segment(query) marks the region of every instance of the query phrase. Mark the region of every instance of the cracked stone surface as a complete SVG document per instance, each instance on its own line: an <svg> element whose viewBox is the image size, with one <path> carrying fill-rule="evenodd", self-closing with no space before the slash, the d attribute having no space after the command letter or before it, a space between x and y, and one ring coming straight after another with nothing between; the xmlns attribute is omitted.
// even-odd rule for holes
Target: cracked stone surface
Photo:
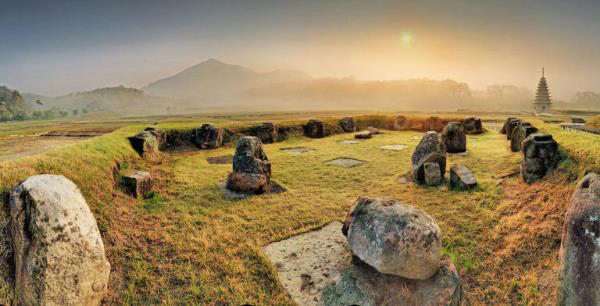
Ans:
<svg viewBox="0 0 600 306"><path fill-rule="evenodd" d="M285 240L269 244L264 248L264 252L275 266L280 282L291 297L299 305L320 305L322 290L339 279L342 269L351 261L351 255L346 246L346 239L341 232L342 222L334 221L317 230L291 237Z"/></svg>

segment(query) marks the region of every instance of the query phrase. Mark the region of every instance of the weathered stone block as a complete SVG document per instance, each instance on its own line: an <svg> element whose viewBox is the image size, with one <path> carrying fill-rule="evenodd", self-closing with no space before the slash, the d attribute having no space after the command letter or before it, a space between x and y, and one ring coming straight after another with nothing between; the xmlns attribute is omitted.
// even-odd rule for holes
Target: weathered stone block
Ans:
<svg viewBox="0 0 600 306"><path fill-rule="evenodd" d="M80 191L76 185L63 176L45 174L30 177L11 191L9 202L11 223L10 227L15 263L15 287L18 304L27 305L99 305L106 293L110 270L110 265L106 258L103 244L96 221Z"/></svg>
<svg viewBox="0 0 600 306"><path fill-rule="evenodd" d="M444 144L436 132L430 131L425 134L413 153L411 161L412 161L413 178L417 184L426 184L425 179L424 164L430 162L434 162L439 164L441 175L443 177L445 173L446 161L446 149Z"/></svg>
<svg viewBox="0 0 600 306"><path fill-rule="evenodd" d="M151 191L152 185L151 176L149 172L143 171L133 170L129 170L122 173L122 183L125 188L126 192L134 197L139 198L143 197Z"/></svg>
<svg viewBox="0 0 600 306"><path fill-rule="evenodd" d="M461 153L466 151L466 147L467 143L466 139L466 135L462 124L458 122L449 122L444 128L441 134L442 140L446 146L447 152L452 153Z"/></svg>
<svg viewBox="0 0 600 306"><path fill-rule="evenodd" d="M467 166L463 165L453 165L450 169L450 187L460 190L467 190L473 188L477 186L477 182L475 176L472 172Z"/></svg>

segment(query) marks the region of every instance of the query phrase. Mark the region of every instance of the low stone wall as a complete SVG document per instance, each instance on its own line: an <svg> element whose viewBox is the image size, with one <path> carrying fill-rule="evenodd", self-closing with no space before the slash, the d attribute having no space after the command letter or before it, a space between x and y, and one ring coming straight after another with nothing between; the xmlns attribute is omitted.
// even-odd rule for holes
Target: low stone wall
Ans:
<svg viewBox="0 0 600 306"><path fill-rule="evenodd" d="M159 150L164 151L195 150L199 150L194 143L194 137L195 129L169 129L165 131L166 133L166 140ZM365 130L369 127L381 129L394 130L394 122L397 116L373 115L362 115L353 117L357 131ZM247 126L239 127L224 127L224 134L223 146L232 146L241 138L245 136L255 136L256 127L260 126L262 123L252 123ZM304 136L303 126L309 119L304 120L299 120L280 122L274 121L273 123L277 126L279 135L278 141L283 141L291 136ZM345 117L327 118L321 119L317 118L322 124L327 136L345 133L339 121ZM409 122L407 130L426 132L428 127L426 123L428 119L435 116L415 118L407 118ZM465 119L457 118L439 118L444 127L449 122L457 121L461 122Z"/></svg>

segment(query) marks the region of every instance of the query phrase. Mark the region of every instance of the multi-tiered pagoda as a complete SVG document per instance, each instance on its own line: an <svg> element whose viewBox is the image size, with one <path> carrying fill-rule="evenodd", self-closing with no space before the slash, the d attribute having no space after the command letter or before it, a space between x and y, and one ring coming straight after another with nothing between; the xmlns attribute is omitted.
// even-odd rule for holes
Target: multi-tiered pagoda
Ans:
<svg viewBox="0 0 600 306"><path fill-rule="evenodd" d="M537 89L536 97L534 103L535 112L539 114L539 113L543 113L548 112L551 106L551 100L546 79L544 75L544 69L542 69L542 76L539 82Z"/></svg>

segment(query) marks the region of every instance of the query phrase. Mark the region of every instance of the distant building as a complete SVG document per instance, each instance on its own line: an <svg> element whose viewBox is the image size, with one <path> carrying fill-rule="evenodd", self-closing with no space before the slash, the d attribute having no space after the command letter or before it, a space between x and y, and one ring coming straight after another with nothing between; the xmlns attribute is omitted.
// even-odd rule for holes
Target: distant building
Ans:
<svg viewBox="0 0 600 306"><path fill-rule="evenodd" d="M550 94L548 88L547 81L544 74L544 67L542 70L542 76L539 82L537 89L536 97L534 103L534 108L536 113L544 113L549 111L551 107L551 101Z"/></svg>

